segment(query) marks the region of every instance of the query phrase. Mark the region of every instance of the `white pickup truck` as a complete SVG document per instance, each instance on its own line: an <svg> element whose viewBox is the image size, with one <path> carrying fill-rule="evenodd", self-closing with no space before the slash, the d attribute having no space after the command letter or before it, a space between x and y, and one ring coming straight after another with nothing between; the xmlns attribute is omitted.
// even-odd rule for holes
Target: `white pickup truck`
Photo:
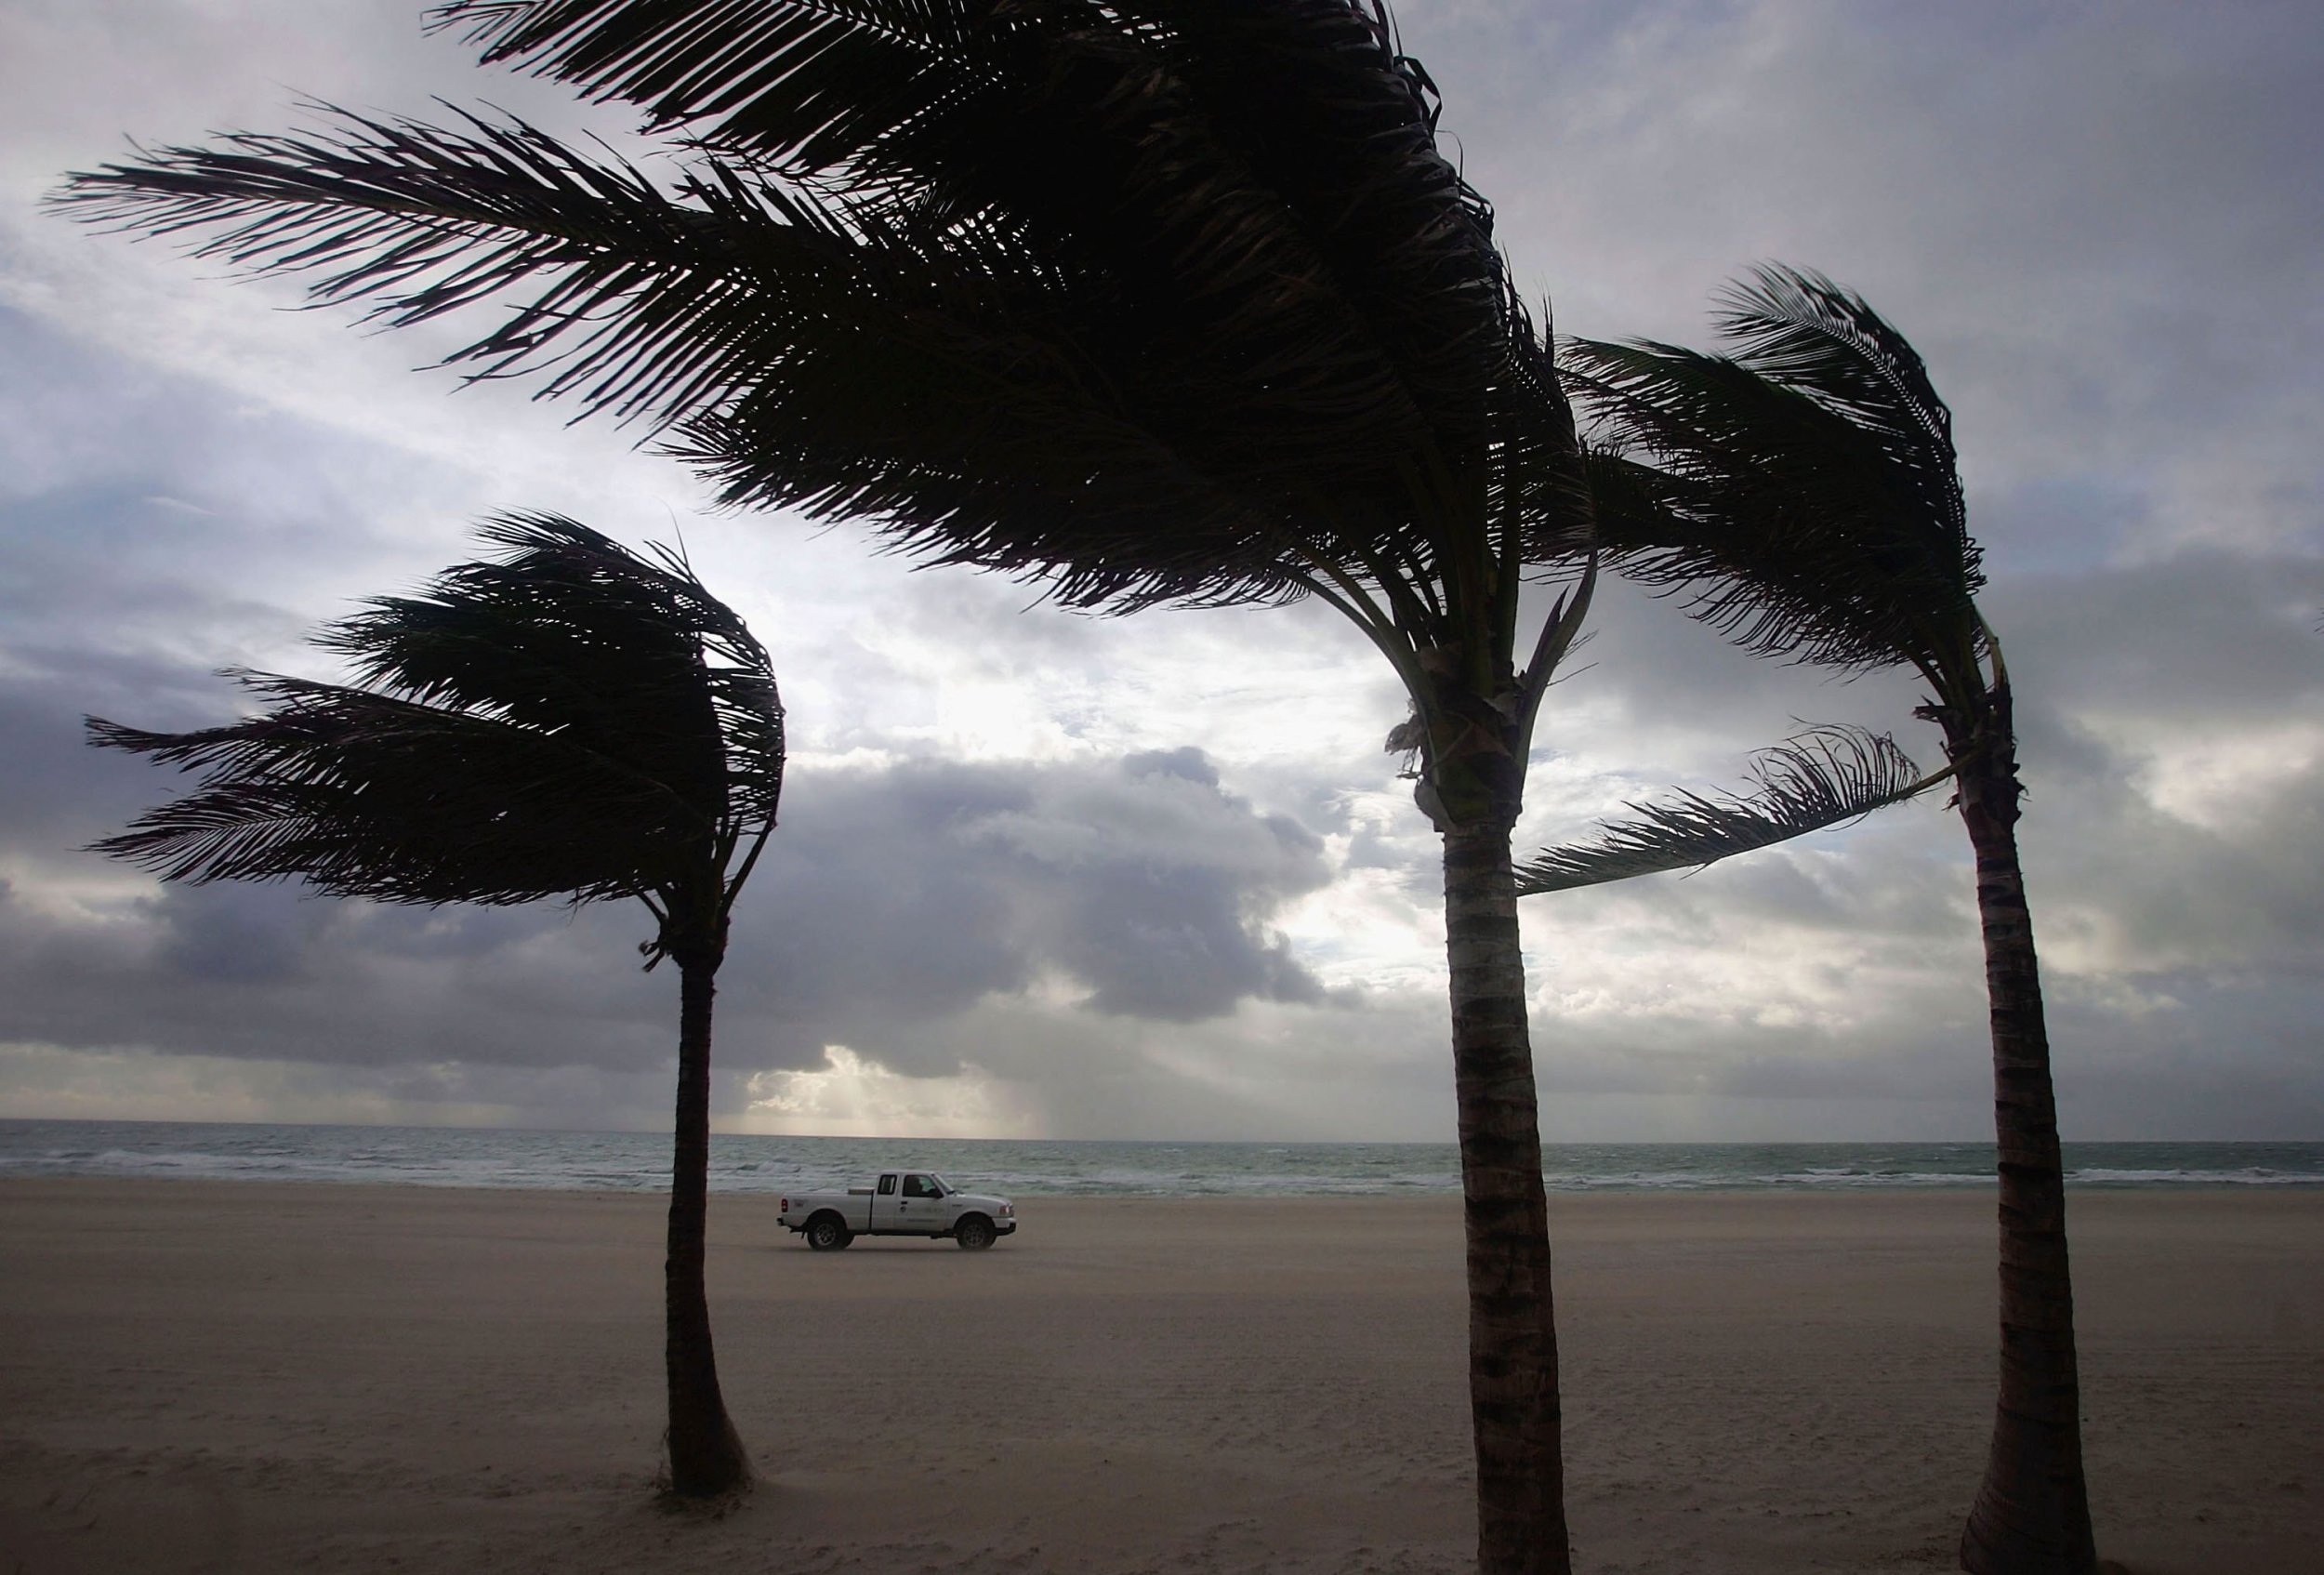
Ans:
<svg viewBox="0 0 2324 1575"><path fill-rule="evenodd" d="M938 1173L886 1171L866 1185L782 1198L781 1224L803 1235L813 1251L844 1250L857 1234L950 1238L963 1250L984 1250L1018 1228L1012 1203L1009 1199L962 1193Z"/></svg>

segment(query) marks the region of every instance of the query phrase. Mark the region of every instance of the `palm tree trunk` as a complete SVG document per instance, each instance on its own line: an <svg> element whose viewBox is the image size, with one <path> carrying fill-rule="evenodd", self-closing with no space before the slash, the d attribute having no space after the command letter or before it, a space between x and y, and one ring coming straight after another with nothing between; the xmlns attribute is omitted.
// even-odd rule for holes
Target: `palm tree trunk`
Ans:
<svg viewBox="0 0 2324 1575"><path fill-rule="evenodd" d="M1973 845L1990 1003L1999 1158L2000 1375L1996 1418L1986 1473L1962 1535L1961 1565L1974 1575L2090 1575L2096 1564L2081 1450L2077 1366L2060 1142L2033 933L2014 835L2019 794L2007 690L2000 688L1976 748L1954 751L1962 766L1959 802Z"/></svg>
<svg viewBox="0 0 2324 1575"><path fill-rule="evenodd" d="M726 1412L716 1371L705 1279L709 1075L714 981L720 957L680 957L681 1001L675 1149L666 1263L666 1361L668 1395L668 1447L671 1491L681 1498L709 1498L741 1489L751 1481L747 1457Z"/></svg>
<svg viewBox="0 0 2324 1575"><path fill-rule="evenodd" d="M1570 1575L1571 1558L1564 1508L1558 1364L1538 1115L1508 826L1456 827L1444 833L1446 920L1470 1304L1470 1378L1479 1486L1479 1568L1482 1575Z"/></svg>

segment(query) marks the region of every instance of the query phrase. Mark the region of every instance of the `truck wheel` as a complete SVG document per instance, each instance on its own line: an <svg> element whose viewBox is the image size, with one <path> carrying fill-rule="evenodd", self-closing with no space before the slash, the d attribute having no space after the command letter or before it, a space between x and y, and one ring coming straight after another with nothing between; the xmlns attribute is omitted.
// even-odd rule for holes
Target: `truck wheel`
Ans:
<svg viewBox="0 0 2324 1575"><path fill-rule="evenodd" d="M834 1251L846 1248L852 1240L852 1234L838 1216L825 1212L811 1220L805 1232L809 1247L817 1251Z"/></svg>
<svg viewBox="0 0 2324 1575"><path fill-rule="evenodd" d="M982 1251L993 1245L997 1236L991 1222L982 1215L969 1215L959 1221L955 1229L955 1238L957 1246L963 1250Z"/></svg>

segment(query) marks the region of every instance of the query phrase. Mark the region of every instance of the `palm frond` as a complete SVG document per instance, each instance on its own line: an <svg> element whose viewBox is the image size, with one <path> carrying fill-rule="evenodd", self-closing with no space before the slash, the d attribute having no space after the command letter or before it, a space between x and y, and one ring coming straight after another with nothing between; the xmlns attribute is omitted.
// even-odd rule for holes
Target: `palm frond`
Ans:
<svg viewBox="0 0 2324 1575"><path fill-rule="evenodd" d="M1393 290L1406 311L1436 310L1448 270L1481 279L1476 231L1489 230L1489 210L1436 148L1434 89L1396 46L1377 8L1342 0L1279 0L1222 7L1058 0L1025 7L953 0L457 0L433 12L434 26L462 31L488 62L506 63L646 111L649 130L683 130L700 146L799 179L890 197L898 208L944 225L982 216L1041 233L1046 245L1095 245L1117 267L1134 240L1155 268L1217 278L1220 258L1240 250L1262 267L1287 220L1306 225L1352 275L1384 260L1427 288ZM1420 334L1414 347L1433 355L1462 355L1461 335ZM1184 256L1160 233L1174 227L1210 261Z"/></svg>
<svg viewBox="0 0 2324 1575"><path fill-rule="evenodd" d="M1517 867L1518 894L1537 894L1710 864L1855 819L1924 793L1951 774L1925 776L1889 736L1849 726L1827 725L1809 730L1756 756L1749 771L1753 787L1735 796L1682 792L1670 803L1628 805L1638 818L1604 827L1595 840L1542 851Z"/></svg>
<svg viewBox="0 0 2324 1575"><path fill-rule="evenodd" d="M711 838L695 807L665 785L596 754L581 742L483 717L413 705L383 695L273 675L240 674L247 687L273 703L267 714L217 730L156 735L92 718L89 741L207 773L192 793L139 817L128 830L93 845L175 881L301 879L331 893L401 902L513 904L568 894L578 900L637 894L670 881Z"/></svg>
<svg viewBox="0 0 2324 1575"><path fill-rule="evenodd" d="M969 25L995 9L907 0L827 0L805 4L769 4L762 0L667 0L654 4L610 4L603 0L454 0L430 11L430 29L458 31L491 63L516 63L534 74L568 83L593 99L628 101L645 109L650 128L677 129L818 170L861 161L865 149L895 140L943 107L994 86L969 68ZM1045 16L1029 9L1010 20L1020 27L1054 26L1073 9L1056 6Z"/></svg>
<svg viewBox="0 0 2324 1575"><path fill-rule="evenodd" d="M683 890L717 896L720 868L743 840L772 824L784 767L782 711L763 648L676 558L648 561L568 519L533 513L497 518L484 531L509 556L451 568L416 597L382 599L326 629L319 642L350 659L361 687L250 671L230 674L268 706L263 714L223 727L167 735L90 719L89 741L204 774L193 791L94 846L176 881L302 879L329 893L398 902L513 904L562 895L579 902Z"/></svg>
<svg viewBox="0 0 2324 1575"><path fill-rule="evenodd" d="M366 304L370 321L403 327L498 301L531 285L538 291L489 333L445 357L476 379L541 373L543 396L575 396L584 409L667 421L723 397L759 375L752 353L786 323L821 320L859 284L851 266L863 256L839 210L816 200L710 164L670 192L616 157L588 155L517 119L495 123L463 115L457 128L378 119L316 105L326 124L312 134L229 134L214 148L140 149L141 160L72 175L50 202L68 216L112 229L192 239L191 253L256 274L306 275L314 304Z"/></svg>

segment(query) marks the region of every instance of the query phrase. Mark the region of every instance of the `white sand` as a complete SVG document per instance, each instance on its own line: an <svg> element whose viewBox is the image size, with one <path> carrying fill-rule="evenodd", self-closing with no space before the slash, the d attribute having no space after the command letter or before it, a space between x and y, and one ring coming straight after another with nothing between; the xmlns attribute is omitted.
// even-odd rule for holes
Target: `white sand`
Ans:
<svg viewBox="0 0 2324 1575"><path fill-rule="evenodd" d="M1453 1200L1025 1201L1023 1232L987 1253L886 1240L815 1256L774 1226L772 1198L713 1198L712 1299L729 1405L765 1479L746 1508L720 1520L658 1512L651 1501L660 1424L659 1200L652 1197L163 1182L21 1181L0 1185L0 1573L297 1570L905 1572L1460 1571L1472 1549L1458 1216ZM1694 1575L1944 1571L1979 1469L1990 1403L1993 1233L1987 1195L1603 1197L1555 1198L1572 1513L1581 1569ZM2324 1194L2080 1194L2073 1202L2091 1476L2101 1549L2139 1575L2304 1575L2324 1567Z"/></svg>

